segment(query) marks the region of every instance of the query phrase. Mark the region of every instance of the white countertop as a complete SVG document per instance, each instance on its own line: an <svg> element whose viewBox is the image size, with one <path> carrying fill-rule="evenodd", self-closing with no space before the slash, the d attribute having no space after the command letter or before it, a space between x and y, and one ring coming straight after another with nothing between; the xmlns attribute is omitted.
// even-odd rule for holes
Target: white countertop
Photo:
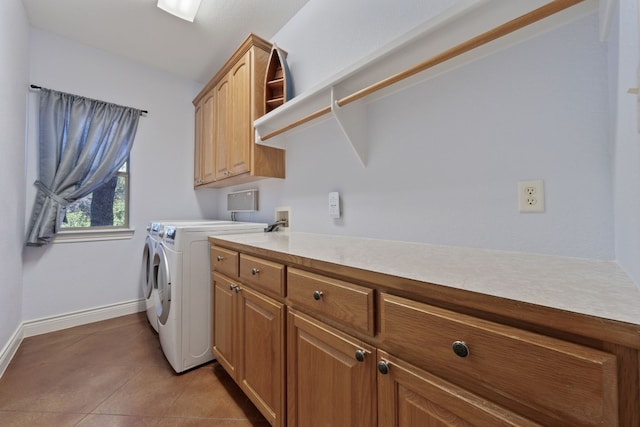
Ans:
<svg viewBox="0 0 640 427"><path fill-rule="evenodd" d="M385 240L293 232L288 232L263 233L211 236L219 239L281 253L450 287L628 323L640 326L640 290L615 261L596 260L460 247L442 246Z"/></svg>

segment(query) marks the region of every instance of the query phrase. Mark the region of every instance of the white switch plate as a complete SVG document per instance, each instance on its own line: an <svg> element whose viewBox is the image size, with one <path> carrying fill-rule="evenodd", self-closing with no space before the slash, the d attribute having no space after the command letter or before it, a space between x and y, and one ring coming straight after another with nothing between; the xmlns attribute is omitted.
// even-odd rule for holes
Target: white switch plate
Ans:
<svg viewBox="0 0 640 427"><path fill-rule="evenodd" d="M545 211L544 194L544 184L543 180L533 180L529 181L518 181L518 202L519 212L532 212L539 213Z"/></svg>
<svg viewBox="0 0 640 427"><path fill-rule="evenodd" d="M329 216L332 218L340 218L340 202L339 193L337 192L330 192L328 197L329 211Z"/></svg>

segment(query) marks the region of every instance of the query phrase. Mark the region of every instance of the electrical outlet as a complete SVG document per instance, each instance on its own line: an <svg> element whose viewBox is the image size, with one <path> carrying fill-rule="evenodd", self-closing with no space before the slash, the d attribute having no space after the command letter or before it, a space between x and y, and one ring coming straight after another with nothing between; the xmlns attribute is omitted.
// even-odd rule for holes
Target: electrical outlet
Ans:
<svg viewBox="0 0 640 427"><path fill-rule="evenodd" d="M518 184L518 202L519 212L535 212L539 213L545 211L544 194L544 184L543 180L533 180L531 181L520 181Z"/></svg>

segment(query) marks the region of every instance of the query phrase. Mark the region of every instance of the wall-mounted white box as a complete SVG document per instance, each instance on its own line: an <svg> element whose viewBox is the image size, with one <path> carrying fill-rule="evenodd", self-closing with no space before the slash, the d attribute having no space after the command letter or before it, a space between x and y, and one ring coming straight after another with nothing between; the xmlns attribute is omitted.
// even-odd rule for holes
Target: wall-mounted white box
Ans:
<svg viewBox="0 0 640 427"><path fill-rule="evenodd" d="M252 212L258 210L258 189L251 189L229 193L227 196L227 211L232 212Z"/></svg>

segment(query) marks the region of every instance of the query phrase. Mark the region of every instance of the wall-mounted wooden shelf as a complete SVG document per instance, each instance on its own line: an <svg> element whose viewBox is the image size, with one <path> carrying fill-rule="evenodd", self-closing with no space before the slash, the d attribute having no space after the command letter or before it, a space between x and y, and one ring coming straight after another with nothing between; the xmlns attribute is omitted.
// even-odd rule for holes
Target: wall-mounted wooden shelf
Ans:
<svg viewBox="0 0 640 427"><path fill-rule="evenodd" d="M526 1L500 0L470 0L459 2L454 6L349 67L261 117L254 122L258 137L256 143L286 148L285 134L308 127L329 119L335 119L361 162L366 167L366 104L452 69L510 46L551 28L559 26L598 9L599 0L530 0Z"/></svg>
<svg viewBox="0 0 640 427"><path fill-rule="evenodd" d="M286 53L274 45L271 51L266 71L264 96L265 98L265 114L282 105L293 97L292 88L292 84L290 75L286 61Z"/></svg>

